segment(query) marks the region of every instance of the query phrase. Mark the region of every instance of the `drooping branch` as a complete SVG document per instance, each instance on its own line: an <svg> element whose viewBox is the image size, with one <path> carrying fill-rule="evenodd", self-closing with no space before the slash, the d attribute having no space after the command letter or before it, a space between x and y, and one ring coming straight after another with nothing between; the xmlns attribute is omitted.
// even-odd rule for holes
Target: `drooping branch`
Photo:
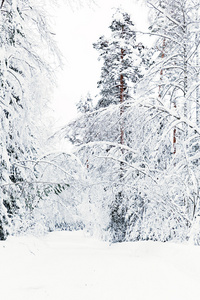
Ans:
<svg viewBox="0 0 200 300"><path fill-rule="evenodd" d="M153 7L153 8L157 10L165 16L172 22L179 27L181 27L183 30L184 25L179 22L176 20L171 16L163 9L154 5L154 4L149 1L148 0L149 5Z"/></svg>

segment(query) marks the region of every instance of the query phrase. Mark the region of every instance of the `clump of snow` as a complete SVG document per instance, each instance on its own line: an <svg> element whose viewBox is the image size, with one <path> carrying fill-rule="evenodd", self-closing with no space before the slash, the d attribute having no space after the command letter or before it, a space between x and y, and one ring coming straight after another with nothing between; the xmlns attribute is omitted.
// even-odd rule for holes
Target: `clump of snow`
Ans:
<svg viewBox="0 0 200 300"><path fill-rule="evenodd" d="M6 242L0 242L0 259L1 271L0 275L1 289L1 299L12 300L67 300L109 300L130 299L143 300L147 299L178 300L199 299L200 263L200 247L181 245L169 243L143 242L114 244L113 246L86 236L83 231L76 232L55 232L39 238L31 237L10 237Z"/></svg>

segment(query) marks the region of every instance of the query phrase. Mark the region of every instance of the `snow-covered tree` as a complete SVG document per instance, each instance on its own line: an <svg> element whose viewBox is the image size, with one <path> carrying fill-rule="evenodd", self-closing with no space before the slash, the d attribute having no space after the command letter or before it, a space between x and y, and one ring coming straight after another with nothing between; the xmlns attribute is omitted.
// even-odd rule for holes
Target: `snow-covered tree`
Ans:
<svg viewBox="0 0 200 300"><path fill-rule="evenodd" d="M126 233L126 222L125 217L128 200L131 196L126 194L126 186L132 175L132 179L138 176L138 168L133 168L133 172L128 172L129 164L133 163L135 158L134 150L137 146L139 141L136 131L136 127L133 123L133 115L141 117L141 111L137 109L133 110L129 108L129 104L136 90L136 84L143 75L146 65L142 55L143 45L136 42L136 35L129 15L125 12L117 9L115 13L110 27L111 31L111 36L107 38L101 37L94 46L100 53L100 58L103 62L101 80L97 83L100 90L100 98L95 109L90 109L83 112L81 116L70 124L63 131L64 135L77 145L83 144L78 149L77 155L80 156L83 163L86 167L88 172L88 187L90 190L89 196L91 200L99 210L104 210L104 215L103 219L107 220L102 227L111 234L111 240L116 241L121 241L125 239ZM96 185L99 190L98 201L95 201L93 194ZM97 220L98 224L103 221Z"/></svg>
<svg viewBox="0 0 200 300"><path fill-rule="evenodd" d="M199 110L198 105L199 91L199 65L198 61L199 51L199 38L198 33L199 13L199 1L172 1L168 0L164 1L154 1L149 0L148 3L151 9L151 24L150 28L152 36L157 36L155 47L157 54L156 62L150 69L146 77L146 84L149 90L144 92L148 95L148 99L144 100L144 105L148 106L152 114L150 120L154 119L154 127L159 129L156 137L152 135L152 139L157 140L154 150L154 167L159 159L158 167L163 169L161 162L169 162L164 166L165 171L161 173L163 177L163 186L168 186L170 201L178 206L182 215L189 219L188 226L198 213L199 199L199 179L198 156L197 151L199 143L199 128L197 127ZM166 151L168 147L172 151Z"/></svg>
<svg viewBox="0 0 200 300"><path fill-rule="evenodd" d="M1 129L0 142L1 181L0 184L0 238L4 239L10 230L12 223L20 222L20 220L25 211L33 208L33 202L38 201L37 196L37 190L32 184L36 181L37 175L30 167L26 165L26 161L30 161L34 159L38 153L39 149L38 137L39 137L41 113L50 91L50 83L52 71L45 58L51 54L57 61L58 53L53 40L51 32L48 27L44 11L41 5L30 0L9 0L1 2L0 17L0 53L0 83L1 87L0 92L0 105L1 109L0 118L0 125ZM42 52L41 44L44 47Z"/></svg>
<svg viewBox="0 0 200 300"><path fill-rule="evenodd" d="M106 107L112 104L117 104L131 98L130 91L134 83L136 83L138 79L142 77L142 73L140 67L142 59L139 55L142 48L143 48L142 44L137 45L136 39L136 35L133 24L128 13L124 12L118 8L113 16L113 20L110 26L111 36L107 38L103 36L99 38L98 42L94 44L94 48L100 52L100 58L103 62L100 82L99 80L98 85L101 97L98 102L98 107Z"/></svg>
<svg viewBox="0 0 200 300"><path fill-rule="evenodd" d="M80 116L63 129L60 134L73 142L76 155L80 158L86 172L83 202L88 209L88 213L85 222L87 228L100 230L100 235L108 238L113 242L121 241L150 240L166 241L171 240L185 240L189 237L193 222L199 214L199 169L198 164L199 156L197 152L200 131L197 125L198 105L198 38L196 21L198 17L195 12L195 7L199 3L187 1L151 1L153 16L150 28L152 36L158 36L154 46L147 54L136 41L136 35L128 14L119 10L114 14L111 26L111 36L106 38L102 36L94 46L100 53L100 58L103 62L101 78L98 84L100 91L100 97L96 108L91 107L87 101L79 105Z"/></svg>

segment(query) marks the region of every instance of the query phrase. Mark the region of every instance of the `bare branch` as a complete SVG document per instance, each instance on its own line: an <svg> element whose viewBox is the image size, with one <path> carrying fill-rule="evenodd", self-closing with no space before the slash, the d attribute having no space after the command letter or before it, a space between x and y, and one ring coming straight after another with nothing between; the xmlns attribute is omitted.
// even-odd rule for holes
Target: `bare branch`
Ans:
<svg viewBox="0 0 200 300"><path fill-rule="evenodd" d="M3 7L3 5L5 0L2 0L2 2L0 8L1 10Z"/></svg>

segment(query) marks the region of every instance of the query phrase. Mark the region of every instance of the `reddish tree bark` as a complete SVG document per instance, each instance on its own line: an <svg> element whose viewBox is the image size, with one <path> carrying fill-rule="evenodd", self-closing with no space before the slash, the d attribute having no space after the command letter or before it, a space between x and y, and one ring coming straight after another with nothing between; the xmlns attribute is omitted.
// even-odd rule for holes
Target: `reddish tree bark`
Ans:
<svg viewBox="0 0 200 300"><path fill-rule="evenodd" d="M124 112L124 108L123 104L124 100L124 81L123 74L121 74L120 77L120 116L121 120L120 131L120 142L123 146L124 142L124 126L122 116ZM121 51L123 51L122 48Z"/></svg>
<svg viewBox="0 0 200 300"><path fill-rule="evenodd" d="M174 149L173 154L176 154L176 128L174 128L173 133L173 151Z"/></svg>

